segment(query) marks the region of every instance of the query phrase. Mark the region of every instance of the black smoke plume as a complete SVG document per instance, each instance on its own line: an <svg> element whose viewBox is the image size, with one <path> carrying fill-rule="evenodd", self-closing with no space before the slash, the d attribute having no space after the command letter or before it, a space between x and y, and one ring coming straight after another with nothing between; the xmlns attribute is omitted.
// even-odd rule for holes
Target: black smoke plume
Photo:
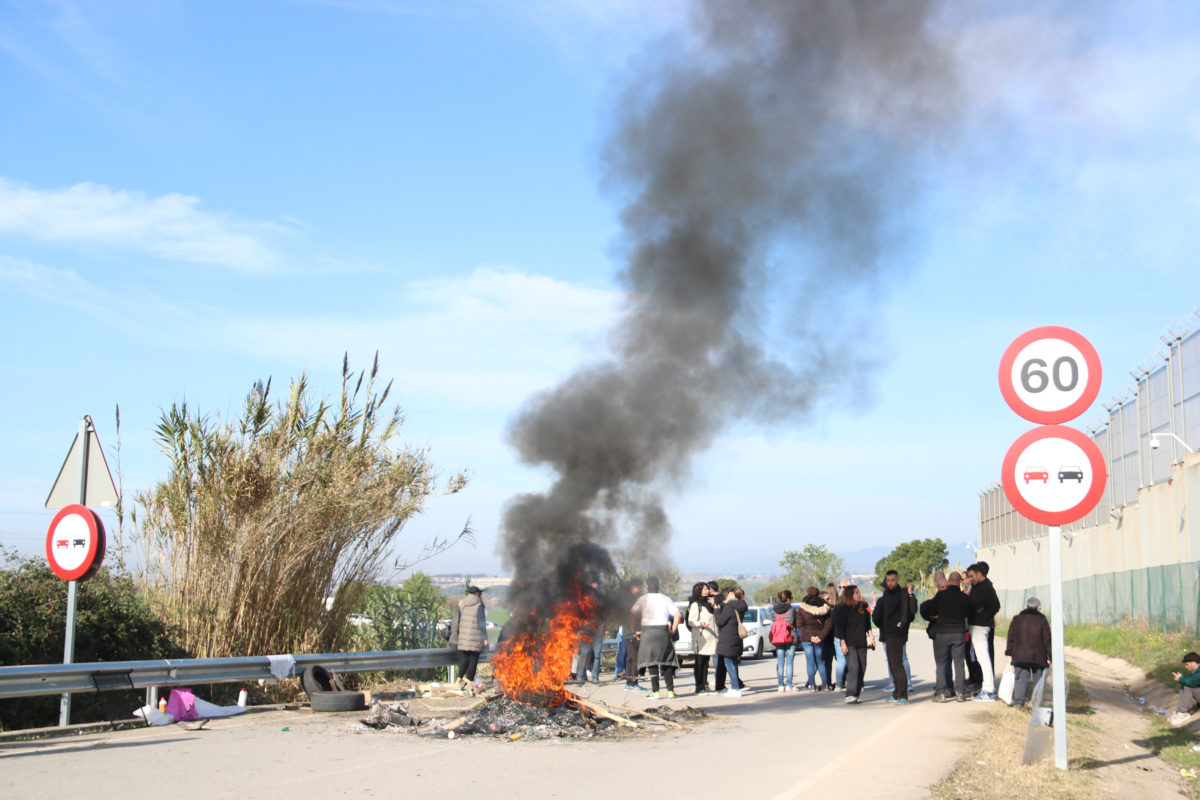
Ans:
<svg viewBox="0 0 1200 800"><path fill-rule="evenodd" d="M548 491L512 498L503 516L500 549L520 588L573 570L572 553L597 554L583 543L612 549L633 566L665 564L671 530L661 494L683 484L695 459L732 423L802 424L822 402L858 403L869 390L871 319L880 296L901 266L906 223L926 160L957 128L959 90L952 51L936 33L941 2L914 0L697 0L687 34L662 44L632 75L620 97L615 126L604 152L608 189L622 200L623 309L611 336L612 358L582 367L559 385L530 398L512 421L508 437L525 463L550 466L557 475Z"/></svg>

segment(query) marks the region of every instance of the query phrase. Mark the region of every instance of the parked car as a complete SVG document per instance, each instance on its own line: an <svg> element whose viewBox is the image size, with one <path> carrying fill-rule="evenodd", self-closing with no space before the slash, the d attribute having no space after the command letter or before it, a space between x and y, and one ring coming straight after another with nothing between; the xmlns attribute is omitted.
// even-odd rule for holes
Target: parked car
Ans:
<svg viewBox="0 0 1200 800"><path fill-rule="evenodd" d="M775 647L769 640L769 631L775 617L774 611L768 606L750 606L743 615L743 624L747 631L747 635L743 640L743 655L750 655L755 658L762 658L766 652L774 653Z"/></svg>
<svg viewBox="0 0 1200 800"><path fill-rule="evenodd" d="M766 653L774 651L775 647L769 642L769 631L775 615L769 606L750 606L743 615L743 624L747 631L747 635L743 640L743 654L759 659ZM675 645L676 655L682 660L694 657L695 651L691 633L686 624L688 601L678 601L676 605L683 619Z"/></svg>

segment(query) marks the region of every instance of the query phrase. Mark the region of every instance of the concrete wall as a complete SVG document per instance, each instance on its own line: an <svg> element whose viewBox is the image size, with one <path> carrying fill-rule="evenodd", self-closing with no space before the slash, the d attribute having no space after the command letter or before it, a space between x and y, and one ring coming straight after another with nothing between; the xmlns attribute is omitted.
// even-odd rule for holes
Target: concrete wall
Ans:
<svg viewBox="0 0 1200 800"><path fill-rule="evenodd" d="M1136 503L1117 509L1118 519L1064 533L1063 562L1065 623L1110 622L1125 616L1175 630L1200 631L1200 516L1189 512L1200 507L1200 453L1194 453L1172 466L1170 479L1138 490ZM1030 594L1038 596L1047 608L1049 601L1049 562L1046 536L979 548L979 559L987 561L1006 616L1017 614Z"/></svg>

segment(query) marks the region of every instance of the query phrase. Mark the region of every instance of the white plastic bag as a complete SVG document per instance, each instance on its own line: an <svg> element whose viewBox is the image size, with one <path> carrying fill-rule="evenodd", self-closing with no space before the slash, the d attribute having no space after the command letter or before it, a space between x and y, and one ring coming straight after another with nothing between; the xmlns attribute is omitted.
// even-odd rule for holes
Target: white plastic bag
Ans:
<svg viewBox="0 0 1200 800"><path fill-rule="evenodd" d="M174 717L166 712L162 712L150 705L146 705L134 711L134 716L144 718L150 726L155 726L168 725L175 722Z"/></svg>
<svg viewBox="0 0 1200 800"><path fill-rule="evenodd" d="M1015 682L1015 671L1010 663L1006 668L1001 678L997 692L998 698L1011 707L1013 702L1013 698Z"/></svg>

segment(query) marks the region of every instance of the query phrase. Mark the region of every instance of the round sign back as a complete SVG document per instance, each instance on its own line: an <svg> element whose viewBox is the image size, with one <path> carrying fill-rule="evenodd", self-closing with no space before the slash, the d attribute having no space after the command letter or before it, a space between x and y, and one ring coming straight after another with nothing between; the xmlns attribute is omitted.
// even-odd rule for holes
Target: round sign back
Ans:
<svg viewBox="0 0 1200 800"><path fill-rule="evenodd" d="M1047 425L1031 430L1019 437L1010 448L1004 459L1002 469L1002 484L1006 496L1015 509L1026 518L1046 525L1060 525L1080 519L1094 508L1102 496L1107 482L1107 471L1104 456L1090 438L1075 429L1063 426Z"/></svg>
<svg viewBox="0 0 1200 800"><path fill-rule="evenodd" d="M51 569L61 578L68 581L85 580L93 575L102 563L106 548L106 538L102 522L92 510L78 504L72 504L61 509L52 520L46 539L46 554Z"/></svg>
<svg viewBox="0 0 1200 800"><path fill-rule="evenodd" d="M1014 340L1004 352L999 367L999 382L1002 395L1010 407L1023 418L1039 424L1057 424L1073 419L1086 411L1096 399L1100 390L1102 371L1098 353L1088 340L1073 330L1058 326L1042 326L1023 333Z"/></svg>

